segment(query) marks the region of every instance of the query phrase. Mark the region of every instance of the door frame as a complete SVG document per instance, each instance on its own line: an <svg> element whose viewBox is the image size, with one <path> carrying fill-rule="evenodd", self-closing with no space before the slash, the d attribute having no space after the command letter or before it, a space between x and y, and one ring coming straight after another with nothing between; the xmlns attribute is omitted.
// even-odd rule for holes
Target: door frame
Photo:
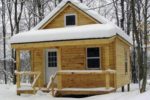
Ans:
<svg viewBox="0 0 150 100"><path fill-rule="evenodd" d="M48 61L47 57L48 59L48 54L47 56L48 52L53 52L54 50L57 54L57 66L56 67L58 71L58 49L56 48L48 48L50 49L45 49L45 55L44 53L45 59L45 63L44 70L45 68L44 73L44 81L45 79L44 84L48 84L45 82L47 81L46 77L47 79L46 73L46 69L48 66Z"/></svg>

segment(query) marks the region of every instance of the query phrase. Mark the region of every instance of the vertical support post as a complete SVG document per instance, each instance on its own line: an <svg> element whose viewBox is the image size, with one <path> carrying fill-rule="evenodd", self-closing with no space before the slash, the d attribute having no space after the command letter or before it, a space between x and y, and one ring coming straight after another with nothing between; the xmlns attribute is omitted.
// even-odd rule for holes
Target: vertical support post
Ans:
<svg viewBox="0 0 150 100"><path fill-rule="evenodd" d="M51 90L52 92L52 96L55 96L54 91L54 77L52 77L52 86Z"/></svg>
<svg viewBox="0 0 150 100"><path fill-rule="evenodd" d="M109 89L110 87L110 75L109 74L111 73L107 72L106 73L106 89Z"/></svg>
<svg viewBox="0 0 150 100"><path fill-rule="evenodd" d="M16 65L17 69L16 67L17 71L20 71L20 51L18 50L16 50ZM17 74L17 88L21 87L20 86L20 74Z"/></svg>
<svg viewBox="0 0 150 100"><path fill-rule="evenodd" d="M61 67L61 48L59 48L57 53L58 55L57 54L58 59L57 57L58 65L58 70L59 72L62 68ZM57 79L58 81L57 86L58 84L58 89L62 89L62 78L61 74L58 73Z"/></svg>
<svg viewBox="0 0 150 100"><path fill-rule="evenodd" d="M122 88L122 92L126 91L125 90L123 85Z"/></svg>
<svg viewBox="0 0 150 100"><path fill-rule="evenodd" d="M130 84L128 84L127 87L128 93L130 90Z"/></svg>

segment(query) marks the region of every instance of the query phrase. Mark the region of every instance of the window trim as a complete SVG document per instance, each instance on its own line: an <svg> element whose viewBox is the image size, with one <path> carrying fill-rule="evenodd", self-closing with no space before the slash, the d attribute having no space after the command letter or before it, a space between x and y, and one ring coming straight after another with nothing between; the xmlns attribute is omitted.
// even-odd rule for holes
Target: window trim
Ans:
<svg viewBox="0 0 150 100"><path fill-rule="evenodd" d="M49 67L48 64L48 52L56 52L57 54L57 61L56 62L57 64L56 69L58 66L58 50L54 48L52 49L46 49L46 66ZM53 68L53 67L52 66L52 68Z"/></svg>
<svg viewBox="0 0 150 100"><path fill-rule="evenodd" d="M67 27L76 26L77 24L77 15L75 14L65 14L64 19L64 26ZM75 25L66 25L66 17L69 16L70 16L73 15L75 16Z"/></svg>
<svg viewBox="0 0 150 100"><path fill-rule="evenodd" d="M89 70L101 70L101 47L87 47L86 50L86 69ZM89 48L99 48L99 57L91 57L91 58L95 59L93 58L99 58L99 68L88 68L88 59L89 57L87 57L87 49Z"/></svg>

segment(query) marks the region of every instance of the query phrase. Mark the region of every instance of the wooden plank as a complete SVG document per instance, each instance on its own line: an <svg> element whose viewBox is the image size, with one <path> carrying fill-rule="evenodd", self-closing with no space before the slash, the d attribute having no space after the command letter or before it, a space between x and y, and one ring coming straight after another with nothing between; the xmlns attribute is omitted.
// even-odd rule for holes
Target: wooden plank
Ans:
<svg viewBox="0 0 150 100"><path fill-rule="evenodd" d="M91 71L87 70L62 70L57 72L59 73L57 74L99 74L112 73L116 73L116 71L114 70L89 70Z"/></svg>
<svg viewBox="0 0 150 100"><path fill-rule="evenodd" d="M87 40L75 40L65 41L51 42L46 42L32 43L17 44L11 44L12 49L13 48L19 49L23 49L38 48L48 48L52 47L65 46L77 46L78 44L78 46L93 45L102 45L110 43L114 41L115 37L114 35L113 37L111 37L107 39L93 39L89 40L91 39Z"/></svg>

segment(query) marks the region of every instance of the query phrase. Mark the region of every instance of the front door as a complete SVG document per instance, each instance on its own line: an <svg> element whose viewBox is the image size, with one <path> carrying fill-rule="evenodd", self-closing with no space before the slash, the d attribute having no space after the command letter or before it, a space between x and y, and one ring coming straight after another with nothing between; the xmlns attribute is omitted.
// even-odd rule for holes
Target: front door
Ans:
<svg viewBox="0 0 150 100"><path fill-rule="evenodd" d="M57 49L49 49L47 50L46 51L46 62L45 75L45 83L47 84L48 83L51 76L52 75L54 75L56 73L57 69Z"/></svg>

